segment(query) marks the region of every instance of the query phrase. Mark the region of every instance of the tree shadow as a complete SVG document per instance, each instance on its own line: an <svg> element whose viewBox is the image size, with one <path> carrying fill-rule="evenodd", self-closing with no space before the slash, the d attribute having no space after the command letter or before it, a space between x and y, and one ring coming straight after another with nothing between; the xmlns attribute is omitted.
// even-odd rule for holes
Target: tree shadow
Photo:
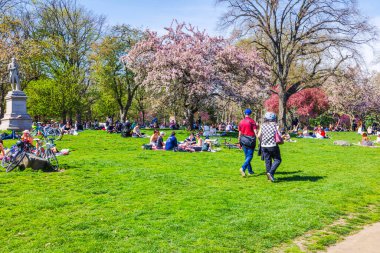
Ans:
<svg viewBox="0 0 380 253"><path fill-rule="evenodd" d="M276 179L277 182L286 182L301 181L305 181L316 182L326 177L322 176L306 176L294 175L294 176L277 178ZM275 174L280 174L278 173L277 173Z"/></svg>

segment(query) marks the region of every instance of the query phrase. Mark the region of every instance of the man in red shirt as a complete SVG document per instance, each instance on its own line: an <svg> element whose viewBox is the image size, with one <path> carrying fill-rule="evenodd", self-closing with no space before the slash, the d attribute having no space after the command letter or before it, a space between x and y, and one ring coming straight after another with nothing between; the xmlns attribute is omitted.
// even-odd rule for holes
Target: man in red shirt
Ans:
<svg viewBox="0 0 380 253"><path fill-rule="evenodd" d="M240 122L238 127L239 133L239 142L242 147L243 150L245 155L245 160L240 170L241 175L244 177L246 176L245 172L247 168L248 170L248 174L251 175L254 173L252 169L251 162L256 144L257 129L257 125L256 123L250 116L253 112L249 109L244 110L245 118Z"/></svg>

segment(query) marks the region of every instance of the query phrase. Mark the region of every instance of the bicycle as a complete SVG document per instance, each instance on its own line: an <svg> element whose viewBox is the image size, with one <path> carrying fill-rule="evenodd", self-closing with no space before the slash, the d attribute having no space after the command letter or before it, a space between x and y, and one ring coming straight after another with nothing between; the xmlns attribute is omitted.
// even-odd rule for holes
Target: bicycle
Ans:
<svg viewBox="0 0 380 253"><path fill-rule="evenodd" d="M29 154L48 160L53 170L58 171L59 167L58 161L52 149L54 145L52 140L43 145L43 140L37 139L38 145L37 147L34 147L28 143L26 143L19 141L17 143L8 153L3 159L2 166L6 168L6 172L10 172L20 165L25 156Z"/></svg>
<svg viewBox="0 0 380 253"><path fill-rule="evenodd" d="M11 155L9 157L8 164L6 168L6 172L10 172L11 171L19 165L26 155L27 151L31 151L32 147L30 144L22 142L23 141L18 141L16 145L17 149L16 153L14 154L13 155L10 151ZM3 159L4 160L5 156Z"/></svg>
<svg viewBox="0 0 380 253"><path fill-rule="evenodd" d="M31 132L31 136L35 137L36 136L42 136L45 138L47 138L57 140L61 140L63 136L63 133L61 129L59 128L54 127L50 126L43 127L39 125Z"/></svg>
<svg viewBox="0 0 380 253"><path fill-rule="evenodd" d="M54 170L58 171L59 167L58 159L56 158L55 154L52 150L53 147L54 149L54 145L50 143L46 143L46 146L45 151L42 157L43 158L49 161L50 164Z"/></svg>

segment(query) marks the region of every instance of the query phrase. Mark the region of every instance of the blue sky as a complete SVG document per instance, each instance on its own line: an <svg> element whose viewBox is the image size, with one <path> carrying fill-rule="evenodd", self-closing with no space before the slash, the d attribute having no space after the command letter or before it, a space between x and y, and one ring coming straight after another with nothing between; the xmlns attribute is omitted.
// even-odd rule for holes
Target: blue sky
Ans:
<svg viewBox="0 0 380 253"><path fill-rule="evenodd" d="M125 23L135 27L148 28L152 30L161 31L164 26L169 26L173 19L194 24L200 28L205 29L211 34L221 34L222 32L217 30L217 23L218 19L223 12L223 7L215 4L215 0L77 0L79 4L83 5L97 14L104 14L107 18L107 23L112 25ZM364 15L373 18L380 15L380 0L358 0L358 5Z"/></svg>
<svg viewBox="0 0 380 253"><path fill-rule="evenodd" d="M78 3L83 5L97 14L104 14L107 19L107 23L112 25L125 23L138 28L148 28L157 31L163 31L164 27L170 26L173 19L177 19L178 21L190 23L195 25L202 29L206 29L211 34L221 34L217 30L217 24L218 18L223 13L223 9L219 6L215 6L215 0L78 0Z"/></svg>
<svg viewBox="0 0 380 253"><path fill-rule="evenodd" d="M165 27L170 26L173 19L183 22L191 23L201 29L206 29L209 34L214 35L222 35L229 36L222 31L218 30L217 25L218 20L225 9L219 5L215 5L215 0L77 0L77 2L96 13L105 15L107 19L107 24L111 25L120 24L128 24L134 27L146 29L147 28L162 33ZM380 0L357 0L359 8L364 16L368 17L370 22L380 28ZM380 71L380 64L375 64L374 60L379 61L380 55L376 52L380 52L380 42L373 45L376 51L375 53L368 47L363 47L363 53L368 65L370 69L375 69Z"/></svg>

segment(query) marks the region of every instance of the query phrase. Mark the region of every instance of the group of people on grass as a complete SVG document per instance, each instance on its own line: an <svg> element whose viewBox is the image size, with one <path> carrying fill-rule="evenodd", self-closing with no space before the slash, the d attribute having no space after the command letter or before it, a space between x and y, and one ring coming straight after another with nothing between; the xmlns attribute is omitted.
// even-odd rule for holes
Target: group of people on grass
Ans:
<svg viewBox="0 0 380 253"><path fill-rule="evenodd" d="M190 132L190 136L182 142L178 142L176 137L176 133L173 131L166 141L164 141L165 132L160 132L155 129L153 134L150 138L150 145L153 150L163 150L172 151L170 150L179 151L193 152L200 151L211 151L211 143L207 140L203 140L201 135L198 133L195 134Z"/></svg>
<svg viewBox="0 0 380 253"><path fill-rule="evenodd" d="M34 152L44 151L44 147L42 146L42 142L38 135L34 137L31 134L29 130L24 130L22 133L21 137L20 137L18 142L19 142L30 147L30 150L34 150L32 151ZM6 153L10 151L10 149L6 149L4 146L3 141L0 137L0 160L2 160L6 154ZM52 148L51 146L51 151L56 154L60 152L58 150L54 145ZM35 154L38 155L37 153Z"/></svg>
<svg viewBox="0 0 380 253"><path fill-rule="evenodd" d="M301 130L299 130L296 132L297 136L297 138L311 138L324 139L329 138L327 134L326 135L326 130L320 125L319 125L310 131L308 127L306 126Z"/></svg>

